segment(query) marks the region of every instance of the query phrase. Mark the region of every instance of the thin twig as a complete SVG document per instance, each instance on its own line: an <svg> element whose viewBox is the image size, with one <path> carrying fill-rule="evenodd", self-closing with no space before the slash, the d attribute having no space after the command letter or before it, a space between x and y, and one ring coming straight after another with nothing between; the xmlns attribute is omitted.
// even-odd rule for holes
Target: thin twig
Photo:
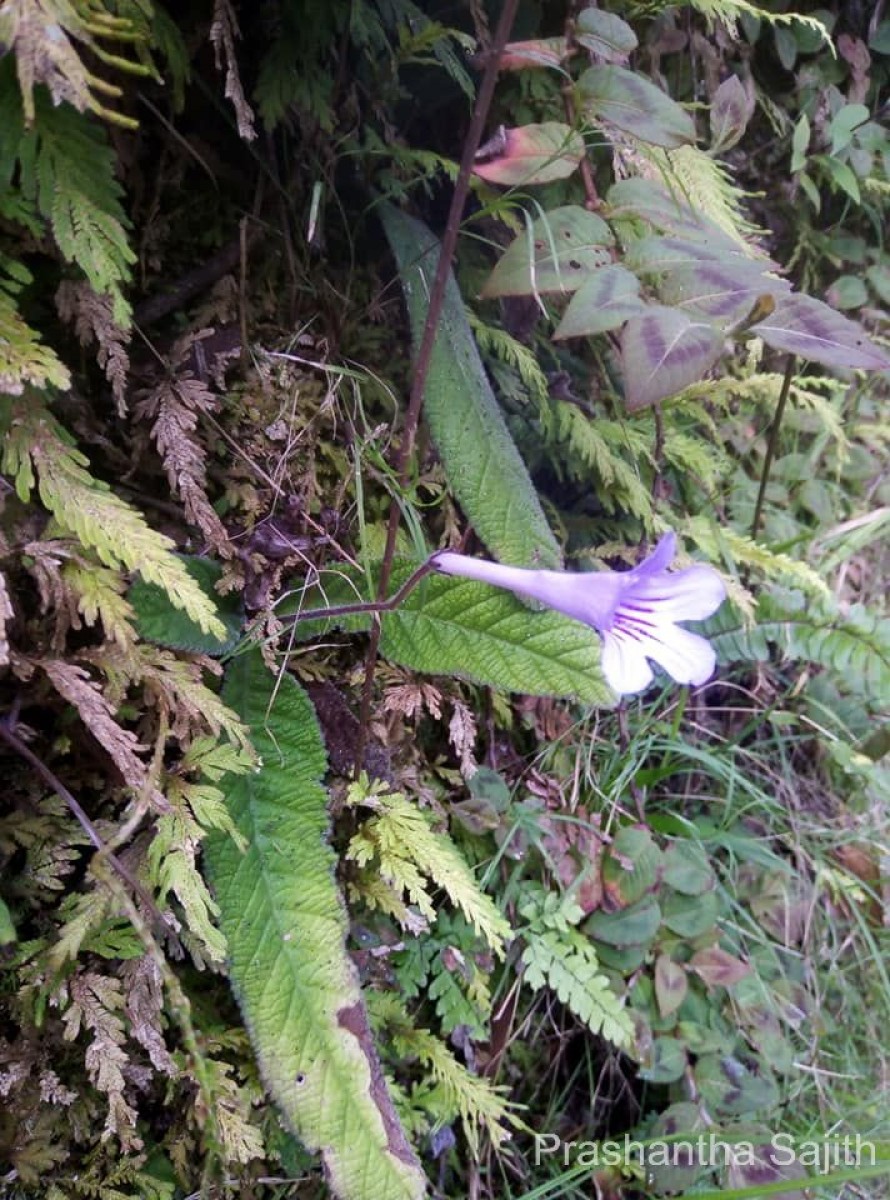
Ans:
<svg viewBox="0 0 890 1200"><path fill-rule="evenodd" d="M400 490L406 489L427 378L463 212L469 189L470 179L492 100L501 56L514 22L519 0L505 0L492 41L465 144L442 242L436 271L431 290L428 312L416 360L401 443L395 464ZM372 625L366 660L361 706L359 740L355 763L361 763L370 719L373 684L380 638L380 620ZM390 507L387 535L378 584L378 599L386 593L391 575L400 517L400 506L394 498Z"/></svg>
<svg viewBox="0 0 890 1200"><path fill-rule="evenodd" d="M591 164L585 148L585 152L579 165L585 196L585 207L591 211L596 211L602 206L593 176ZM574 79L568 79L562 89L563 105L568 125L574 130L577 116L574 101ZM566 19L564 32L565 36L567 55L572 54L578 48L574 36L576 9L577 5L572 4Z"/></svg>
<svg viewBox="0 0 890 1200"><path fill-rule="evenodd" d="M331 619L343 616L367 613L376 614L393 611L420 582L425 577L435 569L431 560L427 560L413 572L392 596L387 599L368 602L356 602L303 611L281 617L282 624L295 623L310 620L318 620Z"/></svg>
<svg viewBox="0 0 890 1200"><path fill-rule="evenodd" d="M772 463L777 449L783 416L789 394L794 372L795 359L792 354L788 359L781 389L769 437L751 528L751 539L756 540L759 530Z"/></svg>
<svg viewBox="0 0 890 1200"><path fill-rule="evenodd" d="M141 900L152 917L163 930L166 935L178 940L175 933L144 888L105 843L81 805L70 791L47 766L14 731L10 723L10 718L0 720L0 736L14 752L32 767L46 784L63 800L82 827L101 858L108 862L119 876Z"/></svg>

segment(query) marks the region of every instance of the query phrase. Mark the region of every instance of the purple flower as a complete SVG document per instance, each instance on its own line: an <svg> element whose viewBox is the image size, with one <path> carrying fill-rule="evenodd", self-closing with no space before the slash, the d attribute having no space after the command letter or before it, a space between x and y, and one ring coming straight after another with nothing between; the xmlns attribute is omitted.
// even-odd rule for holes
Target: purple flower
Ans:
<svg viewBox="0 0 890 1200"><path fill-rule="evenodd" d="M725 597L725 588L716 570L702 564L671 573L667 570L676 552L676 535L669 533L662 537L652 554L632 571L575 573L521 569L445 551L434 554L430 564L441 573L483 582L527 596L596 629L603 639L602 668L607 682L617 694L634 694L646 689L654 675L647 659L655 662L679 683L700 685L713 675L716 654L707 640L678 626L678 621L703 619L715 612Z"/></svg>

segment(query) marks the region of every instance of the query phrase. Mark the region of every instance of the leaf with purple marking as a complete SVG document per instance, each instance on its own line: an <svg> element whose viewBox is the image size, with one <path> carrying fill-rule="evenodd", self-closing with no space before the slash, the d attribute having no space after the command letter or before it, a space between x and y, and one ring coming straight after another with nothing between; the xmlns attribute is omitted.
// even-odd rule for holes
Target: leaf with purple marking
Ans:
<svg viewBox="0 0 890 1200"><path fill-rule="evenodd" d="M560 323L553 336L555 341L572 337L587 336L617 328L631 316L643 309L645 305L639 296L640 284L636 276L621 265L614 264L593 273L575 294L566 310Z"/></svg>
<svg viewBox="0 0 890 1200"><path fill-rule="evenodd" d="M662 953L656 958L654 977L655 995L661 1017L671 1016L683 1003L688 991L688 979L683 966L671 960L669 955Z"/></svg>
<svg viewBox="0 0 890 1200"><path fill-rule="evenodd" d="M764 270L772 267L767 259L752 260L746 256L740 244L726 237L719 241L713 238L692 240L687 238L650 235L629 243L624 258L624 263L633 271L643 274L658 274L670 270L697 266L704 263L735 261L741 264L755 262L761 264Z"/></svg>
<svg viewBox="0 0 890 1200"><path fill-rule="evenodd" d="M690 115L657 86L638 74L613 64L591 66L578 80L578 88L584 100L584 108L588 116L649 143L671 149L696 142L695 125Z"/></svg>
<svg viewBox="0 0 890 1200"><path fill-rule="evenodd" d="M516 186L547 183L570 176L577 168L585 153L584 139L568 125L556 122L547 122L502 130L498 152L483 162L477 161L473 168L474 173L488 182L505 186Z"/></svg>
<svg viewBox="0 0 890 1200"><path fill-rule="evenodd" d="M800 295L784 296L770 317L752 327L751 331L772 347L830 366L881 371L890 369L890 357L867 338L861 326L812 297Z"/></svg>
<svg viewBox="0 0 890 1200"><path fill-rule="evenodd" d="M612 186L606 196L606 215L609 219L630 217L645 221L656 228L678 234L686 234L699 240L717 237L722 244L726 239L726 234L694 212L687 204L681 204L675 194L653 180L634 177L620 181Z"/></svg>
<svg viewBox="0 0 890 1200"><path fill-rule="evenodd" d="M708 988L719 987L728 988L751 974L751 966L716 945L697 951L690 960L690 967L699 977Z"/></svg>
<svg viewBox="0 0 890 1200"><path fill-rule="evenodd" d="M579 206L567 206L553 210L541 217L516 237L504 253L482 290L482 297L489 298L512 295L531 295L553 293L567 294L576 291L592 271L610 265L613 258L608 248L615 241L608 225L598 216Z"/></svg>
<svg viewBox="0 0 890 1200"><path fill-rule="evenodd" d="M736 145L744 133L754 109L754 100L753 89L750 96L740 79L736 75L731 75L721 83L714 94L710 112L710 125L712 140L712 152L716 153L725 151Z"/></svg>
<svg viewBox="0 0 890 1200"><path fill-rule="evenodd" d="M578 15L576 23L575 41L607 62L624 63L638 44L638 39L629 25L615 14L591 7L583 9Z"/></svg>
<svg viewBox="0 0 890 1200"><path fill-rule="evenodd" d="M677 309L651 305L645 312L630 318L621 335L621 357L624 374L625 398L628 409L634 411L676 394L700 379L720 357L724 346L723 335L711 324L694 320Z"/></svg>
<svg viewBox="0 0 890 1200"><path fill-rule="evenodd" d="M762 296L778 297L783 293L790 293L790 286L786 281L766 275L757 264L749 260L737 260L726 264L715 261L668 272L659 288L659 296L665 304L676 306L692 315L703 316L725 328L743 319Z"/></svg>

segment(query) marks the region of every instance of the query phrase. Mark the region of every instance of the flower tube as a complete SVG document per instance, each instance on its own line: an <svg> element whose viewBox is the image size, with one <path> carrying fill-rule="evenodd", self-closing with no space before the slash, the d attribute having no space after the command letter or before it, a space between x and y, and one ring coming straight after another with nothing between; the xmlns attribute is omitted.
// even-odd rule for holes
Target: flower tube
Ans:
<svg viewBox="0 0 890 1200"><path fill-rule="evenodd" d="M597 630L603 639L602 670L611 688L619 694L634 694L646 689L654 676L648 660L656 662L678 683L698 685L710 679L715 667L715 653L708 640L678 626L679 621L704 619L716 611L725 597L725 588L715 569L701 564L675 572L667 571L676 553L676 535L669 533L662 537L651 555L632 570L576 573L516 568L447 551L436 553L429 563L439 573L487 583L536 600Z"/></svg>

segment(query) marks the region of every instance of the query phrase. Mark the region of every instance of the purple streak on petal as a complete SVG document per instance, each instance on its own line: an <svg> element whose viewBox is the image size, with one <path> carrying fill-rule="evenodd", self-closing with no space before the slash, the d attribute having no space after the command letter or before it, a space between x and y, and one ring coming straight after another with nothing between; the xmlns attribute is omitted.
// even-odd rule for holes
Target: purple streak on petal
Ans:
<svg viewBox="0 0 890 1200"><path fill-rule="evenodd" d="M653 674L644 655L638 647L611 632L603 634L603 646L601 660L601 665L605 679L614 692L620 695L633 694L643 691L652 682Z"/></svg>
<svg viewBox="0 0 890 1200"><path fill-rule="evenodd" d="M725 588L721 579L714 570L706 566L695 566L670 574L665 573L661 579L649 578L635 584L626 594L618 608L622 608L627 604L638 605L642 608L656 607L660 619L675 620L696 620L708 617L719 607L725 597Z"/></svg>

